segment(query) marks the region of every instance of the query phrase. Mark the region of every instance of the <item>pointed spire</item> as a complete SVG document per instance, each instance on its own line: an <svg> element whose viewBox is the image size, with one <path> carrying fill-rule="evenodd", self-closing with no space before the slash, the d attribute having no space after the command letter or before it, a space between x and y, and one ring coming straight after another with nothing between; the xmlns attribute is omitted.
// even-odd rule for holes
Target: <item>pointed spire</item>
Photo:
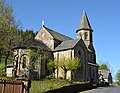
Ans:
<svg viewBox="0 0 120 93"><path fill-rule="evenodd" d="M86 12L83 10L82 16L79 27L78 28L77 32L80 30L87 30L85 29L92 31L93 31L90 25Z"/></svg>

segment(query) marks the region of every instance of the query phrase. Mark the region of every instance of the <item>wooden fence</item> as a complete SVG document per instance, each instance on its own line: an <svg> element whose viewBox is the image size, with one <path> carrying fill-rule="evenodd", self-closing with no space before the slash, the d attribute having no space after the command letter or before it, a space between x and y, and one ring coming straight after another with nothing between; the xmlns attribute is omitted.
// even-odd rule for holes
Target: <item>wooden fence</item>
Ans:
<svg viewBox="0 0 120 93"><path fill-rule="evenodd" d="M0 79L0 93L29 93L29 82L27 79L26 81L20 80L8 80Z"/></svg>

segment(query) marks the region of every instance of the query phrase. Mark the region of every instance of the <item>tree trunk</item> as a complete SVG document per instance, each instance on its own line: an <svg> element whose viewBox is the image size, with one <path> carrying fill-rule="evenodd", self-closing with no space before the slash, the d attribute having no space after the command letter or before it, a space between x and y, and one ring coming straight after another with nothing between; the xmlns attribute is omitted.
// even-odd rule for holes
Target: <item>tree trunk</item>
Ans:
<svg viewBox="0 0 120 93"><path fill-rule="evenodd" d="M67 70L64 70L64 79L66 79Z"/></svg>
<svg viewBox="0 0 120 93"><path fill-rule="evenodd" d="M10 53L10 51L8 51L5 59L5 74L6 76L7 65L7 61L9 57Z"/></svg>
<svg viewBox="0 0 120 93"><path fill-rule="evenodd" d="M2 53L2 49L0 49L0 65L1 63Z"/></svg>
<svg viewBox="0 0 120 93"><path fill-rule="evenodd" d="M0 65L1 63L1 54L0 56Z"/></svg>

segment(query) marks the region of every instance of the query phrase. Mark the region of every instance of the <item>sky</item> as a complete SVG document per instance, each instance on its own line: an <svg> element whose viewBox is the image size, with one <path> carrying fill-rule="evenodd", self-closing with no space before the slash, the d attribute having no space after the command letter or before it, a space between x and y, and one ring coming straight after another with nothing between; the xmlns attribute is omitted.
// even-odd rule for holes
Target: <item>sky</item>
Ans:
<svg viewBox="0 0 120 93"><path fill-rule="evenodd" d="M120 20L120 0L5 0L8 2L6 3L12 4L14 14L15 18L18 22L20 26L23 30L28 29L32 29L36 32L37 30L38 32L41 27L43 19L45 23L45 26L54 30L58 32L73 38L76 38L76 31L80 23L80 21L83 10L85 10L87 14L89 20L93 30L93 41L96 52L97 63L107 63L112 73L114 79L116 73L120 68Z"/></svg>

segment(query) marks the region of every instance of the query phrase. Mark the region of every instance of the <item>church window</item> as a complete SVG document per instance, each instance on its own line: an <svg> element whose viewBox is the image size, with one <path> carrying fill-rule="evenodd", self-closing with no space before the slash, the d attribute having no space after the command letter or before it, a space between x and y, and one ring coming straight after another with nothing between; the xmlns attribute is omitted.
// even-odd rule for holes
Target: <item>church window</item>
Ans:
<svg viewBox="0 0 120 93"><path fill-rule="evenodd" d="M43 38L45 35L45 33L42 32L41 35Z"/></svg>
<svg viewBox="0 0 120 93"><path fill-rule="evenodd" d="M91 79L91 67L89 67L89 76Z"/></svg>
<svg viewBox="0 0 120 93"><path fill-rule="evenodd" d="M47 63L48 63L46 59L45 61L45 70L47 70Z"/></svg>
<svg viewBox="0 0 120 93"><path fill-rule="evenodd" d="M21 67L25 68L26 66L26 57L23 57L23 66Z"/></svg>
<svg viewBox="0 0 120 93"><path fill-rule="evenodd" d="M81 51L79 49L78 53L80 57L81 55Z"/></svg>
<svg viewBox="0 0 120 93"><path fill-rule="evenodd" d="M80 69L81 75L83 71L83 65L81 65Z"/></svg>
<svg viewBox="0 0 120 93"><path fill-rule="evenodd" d="M94 69L93 70L93 74L92 72L93 76L92 74L93 78L95 76Z"/></svg>
<svg viewBox="0 0 120 93"><path fill-rule="evenodd" d="M88 37L88 33L86 32L84 33L85 37L85 41Z"/></svg>

